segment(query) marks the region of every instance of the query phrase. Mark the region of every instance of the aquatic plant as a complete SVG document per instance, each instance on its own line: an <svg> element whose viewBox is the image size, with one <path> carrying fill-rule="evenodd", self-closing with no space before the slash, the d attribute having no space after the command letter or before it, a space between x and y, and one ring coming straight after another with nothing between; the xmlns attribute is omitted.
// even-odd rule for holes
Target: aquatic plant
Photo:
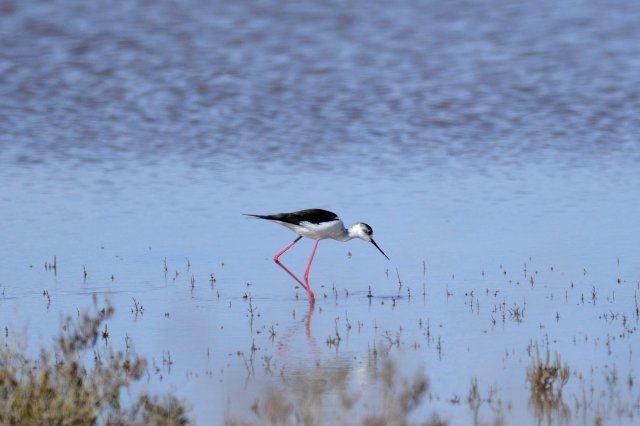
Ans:
<svg viewBox="0 0 640 426"><path fill-rule="evenodd" d="M569 379L570 371L567 364L562 365L560 355L556 352L553 364L550 359L550 350L547 348L544 361L541 359L538 347L536 344L536 356L532 360L531 368L527 370L527 376L531 386L531 391L540 394L546 394L561 395L562 389Z"/></svg>
<svg viewBox="0 0 640 426"><path fill-rule="evenodd" d="M562 398L562 389L568 381L570 376L570 370L567 364L562 364L560 355L556 352L552 363L549 349L547 348L544 360L540 357L539 349L536 344L536 356L532 360L532 365L527 371L527 378L530 383L530 392L529 405L533 412L537 424L545 423L550 424L568 424L571 418L571 411Z"/></svg>
<svg viewBox="0 0 640 426"><path fill-rule="evenodd" d="M114 313L114 309L108 302L106 307L98 309L94 299L95 312L79 314L76 321L67 316L52 349L42 348L37 359L31 359L18 350L6 344L0 349L0 424L103 424L110 425L129 424L184 425L190 423L184 403L172 395L154 396L142 392L134 403L124 406L120 395L146 371L146 361L130 351L129 344L126 351L115 351L109 344L98 350L95 343L99 336L106 337L100 326Z"/></svg>

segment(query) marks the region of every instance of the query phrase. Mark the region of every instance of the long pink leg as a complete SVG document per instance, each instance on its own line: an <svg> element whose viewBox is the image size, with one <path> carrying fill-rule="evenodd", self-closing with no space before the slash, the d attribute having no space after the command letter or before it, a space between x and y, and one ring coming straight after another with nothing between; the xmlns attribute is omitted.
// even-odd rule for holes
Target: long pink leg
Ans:
<svg viewBox="0 0 640 426"><path fill-rule="evenodd" d="M315 244L310 257L307 267L304 274L305 281L308 283L308 276L311 264L315 254L319 240L316 240Z"/></svg>
<svg viewBox="0 0 640 426"><path fill-rule="evenodd" d="M308 284L308 280L305 279L306 283L304 283L294 274L285 266L279 261L279 256L281 255L289 249L303 237L299 236L279 252L275 256L274 254L273 260L282 268L303 287L307 292L311 300L314 300L314 294L310 289ZM315 253L315 247L314 250Z"/></svg>
<svg viewBox="0 0 640 426"><path fill-rule="evenodd" d="M284 248L281 251L274 255L273 259L277 264L278 262L279 256L281 255L289 249L302 238L302 236L298 236L298 237Z"/></svg>
<svg viewBox="0 0 640 426"><path fill-rule="evenodd" d="M285 266L281 263L281 262L277 261L275 262L282 268L293 278L306 290L312 300L314 299L314 296L307 284L304 283L294 274Z"/></svg>

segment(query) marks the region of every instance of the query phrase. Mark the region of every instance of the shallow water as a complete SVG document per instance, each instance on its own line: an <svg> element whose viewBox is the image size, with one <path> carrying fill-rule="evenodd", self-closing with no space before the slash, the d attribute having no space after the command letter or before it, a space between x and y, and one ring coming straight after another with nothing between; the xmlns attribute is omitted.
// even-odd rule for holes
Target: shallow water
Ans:
<svg viewBox="0 0 640 426"><path fill-rule="evenodd" d="M90 305L93 293L112 299L118 314L108 323L113 345L130 335L138 351L160 368L150 369L149 388L175 391L193 404L193 413L200 422L248 414L251 401L268 386L281 384L281 371L299 376L320 367L347 367L357 377L372 364L372 348L388 349L407 376L421 370L430 378L430 394L415 416L436 412L456 424L475 420L466 400L471 378L477 377L481 394L495 396L481 407L480 420L541 420L531 404L526 376L535 343L561 354L573 372L563 394L574 422L592 423L595 417L630 425L637 419L640 394L636 382L640 239L640 144L640 11L632 1L609 4L592 1L520 4L404 2L393 8L368 2L287 4L140 3L33 2L10 3L0 8L0 235L0 323L11 342L26 330L31 350L50 341L60 318ZM244 217L241 213L270 213L318 206L338 212L345 222L365 221L373 227L376 240L391 259L390 263L365 242L321 242L310 274L317 300L312 310L296 283L270 260L272 255L296 236L282 227ZM313 244L303 240L281 259L300 275ZM132 314L133 298L144 306L143 315ZM44 269L56 257L57 271ZM339 345L328 342L339 332Z"/></svg>

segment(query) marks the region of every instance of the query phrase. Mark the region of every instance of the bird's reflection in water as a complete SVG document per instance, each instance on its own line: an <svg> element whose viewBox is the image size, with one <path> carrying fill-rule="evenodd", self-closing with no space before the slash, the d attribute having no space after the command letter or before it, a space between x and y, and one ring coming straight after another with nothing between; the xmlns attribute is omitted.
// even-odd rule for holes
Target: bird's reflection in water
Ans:
<svg viewBox="0 0 640 426"><path fill-rule="evenodd" d="M280 359L287 360L291 351L293 341L299 333L302 323L305 327L305 335L309 352L313 357L316 367L320 362L320 354L315 341L312 335L311 328L311 321L315 306L315 301L312 297L309 301L307 310L302 320L296 319L294 313L294 322L282 337L277 341L277 354ZM281 265L293 278L301 284L301 280L297 277L285 267Z"/></svg>

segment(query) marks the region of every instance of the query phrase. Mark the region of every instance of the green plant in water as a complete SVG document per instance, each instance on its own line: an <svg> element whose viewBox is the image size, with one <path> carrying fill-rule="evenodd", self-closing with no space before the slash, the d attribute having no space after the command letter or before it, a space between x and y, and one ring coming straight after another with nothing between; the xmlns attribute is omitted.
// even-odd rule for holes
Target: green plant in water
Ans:
<svg viewBox="0 0 640 426"><path fill-rule="evenodd" d="M19 351L6 347L0 348L0 424L69 424L88 425L97 424L114 425L129 424L184 425L190 423L184 404L172 395L166 395L161 398L142 393L134 403L126 407L121 404L120 394L132 383L138 380L146 370L146 361L128 350L116 352L109 346L99 352L93 349L102 323L113 314L114 308L109 303L105 308L97 310L92 314L86 312L75 321L68 317L63 324L54 349L41 349L38 359L29 359ZM84 364L93 352L93 363Z"/></svg>

